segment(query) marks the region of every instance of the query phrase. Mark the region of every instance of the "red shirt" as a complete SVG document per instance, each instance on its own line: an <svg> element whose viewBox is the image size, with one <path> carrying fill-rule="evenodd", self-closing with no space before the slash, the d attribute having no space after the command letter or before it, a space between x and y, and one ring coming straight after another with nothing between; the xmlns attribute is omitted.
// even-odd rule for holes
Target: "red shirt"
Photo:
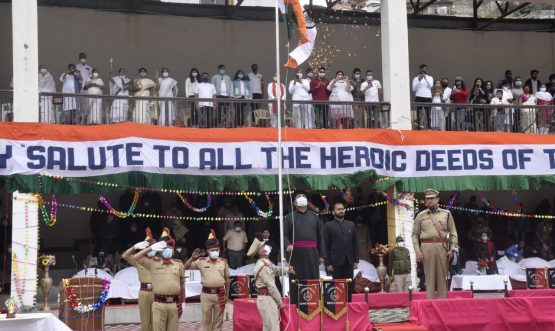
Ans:
<svg viewBox="0 0 555 331"><path fill-rule="evenodd" d="M466 86L461 88L456 92L452 92L450 98L452 101L452 103L459 104L463 104L468 103L469 93L469 91Z"/></svg>
<svg viewBox="0 0 555 331"><path fill-rule="evenodd" d="M327 86L329 85L329 81L326 77L321 78L317 77L311 80L309 93L313 94L312 95L313 100L316 100L325 101L329 100L330 91L327 90ZM322 82L322 86L318 87L318 82Z"/></svg>

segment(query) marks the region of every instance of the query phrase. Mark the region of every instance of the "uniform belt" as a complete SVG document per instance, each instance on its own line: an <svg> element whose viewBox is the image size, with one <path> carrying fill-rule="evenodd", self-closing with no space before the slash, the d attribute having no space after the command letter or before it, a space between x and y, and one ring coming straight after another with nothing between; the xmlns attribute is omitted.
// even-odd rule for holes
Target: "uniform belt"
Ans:
<svg viewBox="0 0 555 331"><path fill-rule="evenodd" d="M154 300L155 302L164 303L175 303L179 301L179 295L165 295L155 294L154 296Z"/></svg>
<svg viewBox="0 0 555 331"><path fill-rule="evenodd" d="M147 283L141 282L140 286L140 290L143 291L153 292L152 291L152 285L151 283Z"/></svg>
<svg viewBox="0 0 555 331"><path fill-rule="evenodd" d="M428 239L420 239L421 243L447 243L447 239L445 238L432 238Z"/></svg>
<svg viewBox="0 0 555 331"><path fill-rule="evenodd" d="M202 290L203 293L212 294L218 294L219 292L223 287L203 287Z"/></svg>
<svg viewBox="0 0 555 331"><path fill-rule="evenodd" d="M268 288L266 287L263 287L255 289L257 290L257 294L260 296L266 296L270 295L269 292Z"/></svg>

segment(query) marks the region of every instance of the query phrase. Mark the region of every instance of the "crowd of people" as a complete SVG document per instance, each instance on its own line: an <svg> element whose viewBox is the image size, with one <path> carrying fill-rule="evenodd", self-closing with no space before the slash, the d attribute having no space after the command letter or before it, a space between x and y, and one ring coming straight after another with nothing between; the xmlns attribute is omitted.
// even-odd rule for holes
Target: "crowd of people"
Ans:
<svg viewBox="0 0 555 331"><path fill-rule="evenodd" d="M472 85L468 85L462 77L456 77L451 87L448 77L436 81L428 72L427 65L423 64L419 68L419 74L413 79L412 90L415 94L414 102L423 103L431 103L430 107L421 104L416 108L418 128L422 129L468 131L496 131L538 133L548 134L553 121L553 109L544 107L537 109L533 106L545 106L553 105L553 98L555 94L555 74L549 75L548 82L542 82L539 78L539 70L530 70L530 77L525 80L520 76L513 77L512 70L506 70L504 78L496 83L476 77ZM510 105L520 106L516 109ZM465 104L477 105L469 107Z"/></svg>

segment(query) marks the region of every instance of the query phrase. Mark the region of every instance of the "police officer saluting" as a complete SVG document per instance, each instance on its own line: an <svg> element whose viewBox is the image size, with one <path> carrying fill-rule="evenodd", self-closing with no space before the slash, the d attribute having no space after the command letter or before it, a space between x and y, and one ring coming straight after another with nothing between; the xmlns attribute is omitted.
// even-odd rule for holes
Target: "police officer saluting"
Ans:
<svg viewBox="0 0 555 331"><path fill-rule="evenodd" d="M426 282L427 294L428 299L435 298L437 292L437 298L446 298L447 290L447 282L448 264L454 255L454 251L458 251L458 239L455 224L452 216L449 210L439 208L439 191L432 189L425 190L425 204L427 208L419 213L415 219L413 227L412 238L417 260L423 262Z"/></svg>
<svg viewBox="0 0 555 331"><path fill-rule="evenodd" d="M139 281L141 285L138 297L138 301L141 323L141 331L152 331L152 305L154 297L152 290L152 283L150 271L137 262L137 260L132 253L136 250L142 250L157 242L152 237L150 228L146 228L146 236L145 240L136 244L125 252L122 256L129 264L137 269ZM150 251L145 258L151 259L157 253L154 251Z"/></svg>
<svg viewBox="0 0 555 331"><path fill-rule="evenodd" d="M152 282L152 288L154 295L154 302L152 306L153 331L177 331L179 320L182 310L182 303L184 296L184 267L182 261L177 259L172 259L175 242L170 236L169 228L164 228L161 238L158 242L136 254L135 257L141 265L151 272ZM162 257L155 257L151 259L144 259L143 257L152 251L162 252Z"/></svg>
<svg viewBox="0 0 555 331"><path fill-rule="evenodd" d="M223 320L226 300L228 296L230 280L230 274L227 261L219 257L220 249L220 244L212 229L205 246L209 257L200 257L200 249L195 249L192 254L191 258L185 263L185 269L199 270L201 274L202 292L200 298L202 311L203 331L217 331L222 330Z"/></svg>

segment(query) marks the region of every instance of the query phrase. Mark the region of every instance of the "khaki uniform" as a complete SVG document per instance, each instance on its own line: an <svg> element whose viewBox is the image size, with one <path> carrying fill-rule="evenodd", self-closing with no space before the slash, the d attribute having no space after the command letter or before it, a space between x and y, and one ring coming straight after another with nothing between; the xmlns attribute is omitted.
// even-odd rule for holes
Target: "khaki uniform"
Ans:
<svg viewBox="0 0 555 331"><path fill-rule="evenodd" d="M138 296L138 302L140 314L141 324L141 331L152 331L152 307L154 296L152 289L152 284L151 275L150 271L140 264L138 262L133 255L131 255L125 259L129 264L137 269L138 275L139 280L141 284L141 289ZM151 259L146 257L143 259Z"/></svg>
<svg viewBox="0 0 555 331"><path fill-rule="evenodd" d="M268 293L265 295L258 294L257 298L257 307L262 317L263 323L263 331L280 331L280 326L278 305L282 304L282 299L275 283L275 276L279 275L279 268L272 263L268 258L262 258L257 261L255 268L255 275L254 284L257 289L266 288Z"/></svg>
<svg viewBox="0 0 555 331"><path fill-rule="evenodd" d="M455 224L451 213L447 210L438 208L433 214L430 209L426 209L419 213L415 219L413 227L412 238L414 248L416 253L421 252L423 256L424 271L428 298L435 298L435 292L437 291L437 298L446 298L447 290L447 280L448 266L447 253L450 248L452 250L458 248L458 239ZM447 233L450 237L447 243Z"/></svg>
<svg viewBox="0 0 555 331"><path fill-rule="evenodd" d="M199 270L201 274L201 282L203 286L203 291L200 296L202 312L203 331L217 331L222 330L223 318L225 308L226 294L227 293L223 292L224 297L222 299L220 292L212 293L205 293L205 289L216 289L225 288L230 275L226 259L219 258L214 261L209 258L202 257L192 262L190 269L195 270ZM225 303L222 309L221 300Z"/></svg>
<svg viewBox="0 0 555 331"><path fill-rule="evenodd" d="M181 260L172 259L167 265L162 258L156 257L152 259L142 259L138 262L144 267L151 272L152 278L152 285L155 301L152 305L152 318L154 331L178 331L179 315L178 305L181 305L181 301L174 299L182 294L184 277L184 267ZM172 301L164 302L157 302L156 298L162 296L167 297L172 299Z"/></svg>

